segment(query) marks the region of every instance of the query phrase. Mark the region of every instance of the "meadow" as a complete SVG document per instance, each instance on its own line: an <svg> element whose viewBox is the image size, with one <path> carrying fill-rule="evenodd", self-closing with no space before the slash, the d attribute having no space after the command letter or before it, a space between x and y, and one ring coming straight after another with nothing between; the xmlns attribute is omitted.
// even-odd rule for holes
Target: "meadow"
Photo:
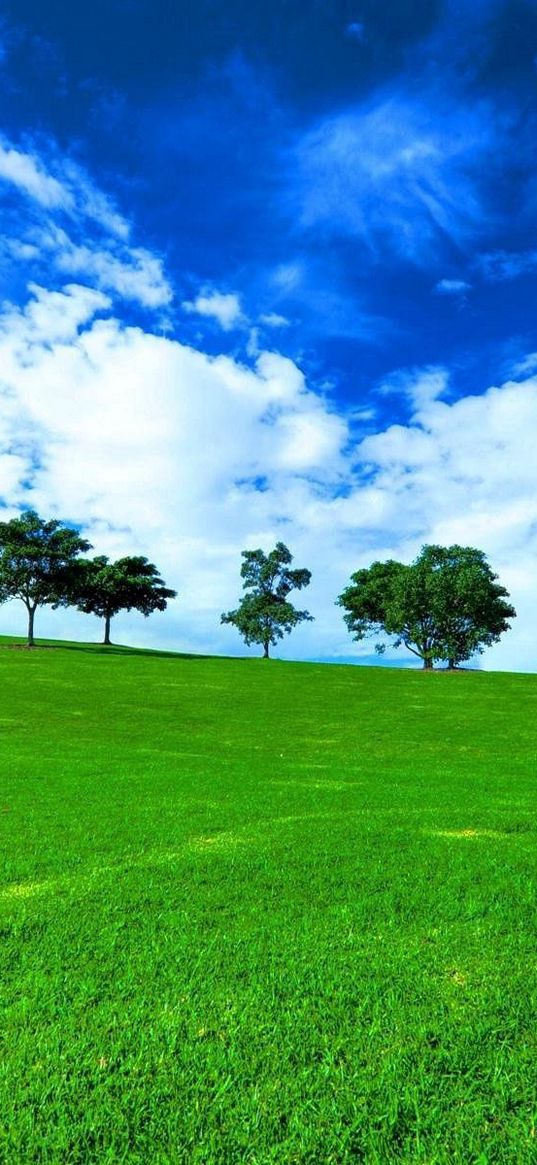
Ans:
<svg viewBox="0 0 537 1165"><path fill-rule="evenodd" d="M418 1165L526 1165L537 1160L536 1035L536 773L537 676L471 672L457 674L200 657L67 645L18 651L3 640L0 647L2 749L0 795L2 875L0 893L1 960L0 1159L4 1165L323 1165L414 1163Z"/></svg>

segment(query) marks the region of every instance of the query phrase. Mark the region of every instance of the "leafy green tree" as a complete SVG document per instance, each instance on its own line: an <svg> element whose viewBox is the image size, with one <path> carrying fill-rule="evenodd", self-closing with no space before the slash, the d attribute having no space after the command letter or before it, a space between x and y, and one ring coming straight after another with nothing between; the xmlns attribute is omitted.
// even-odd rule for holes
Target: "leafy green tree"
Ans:
<svg viewBox="0 0 537 1165"><path fill-rule="evenodd" d="M49 605L55 608L69 604L78 584L81 562L79 555L91 549L91 544L79 536L78 531L57 520L44 521L34 510L29 509L9 521L0 523L0 600L19 599L25 604L28 616L27 646L34 645L34 619L37 608L42 605Z"/></svg>
<svg viewBox="0 0 537 1165"><path fill-rule="evenodd" d="M395 638L394 646L403 645L422 660L424 668L432 668L436 660L445 660L450 667L455 667L497 641L510 625L508 621L517 615L508 601L508 592L497 580L483 552L471 547L426 545L411 566L394 561L376 562L352 575L351 582L336 602L345 609L344 620L357 641L369 635L382 633ZM377 651L385 651L385 644L376 644Z"/></svg>
<svg viewBox="0 0 537 1165"><path fill-rule="evenodd" d="M248 593L243 596L237 609L222 614L220 622L235 626L248 646L258 644L263 645L263 658L269 658L269 648L301 622L314 619L308 612L297 610L288 600L289 593L295 589L300 590L310 584L311 572L305 568L289 569L293 559L289 550L282 542L278 542L273 550L267 555L260 549L243 551L241 573L244 588Z"/></svg>
<svg viewBox="0 0 537 1165"><path fill-rule="evenodd" d="M111 645L110 634L111 619L121 611L134 609L147 616L155 611L166 610L168 600L176 597L176 591L166 587L158 572L157 567L142 556L128 556L111 563L106 556L99 556L86 562L84 574L76 599L76 605L80 611L98 616L104 620L104 645Z"/></svg>

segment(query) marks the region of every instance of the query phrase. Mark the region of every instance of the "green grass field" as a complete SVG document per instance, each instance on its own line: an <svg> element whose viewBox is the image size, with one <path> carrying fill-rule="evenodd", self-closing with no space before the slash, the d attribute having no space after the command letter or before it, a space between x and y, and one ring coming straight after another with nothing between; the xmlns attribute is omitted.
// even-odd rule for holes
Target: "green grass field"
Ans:
<svg viewBox="0 0 537 1165"><path fill-rule="evenodd" d="M120 1165L343 1165L528 1163L537 1161L535 828L537 676L477 673L451 674L180 656L115 649L14 650L0 646L2 762L0 825L2 835L1 954L0 1159L3 1165Z"/></svg>

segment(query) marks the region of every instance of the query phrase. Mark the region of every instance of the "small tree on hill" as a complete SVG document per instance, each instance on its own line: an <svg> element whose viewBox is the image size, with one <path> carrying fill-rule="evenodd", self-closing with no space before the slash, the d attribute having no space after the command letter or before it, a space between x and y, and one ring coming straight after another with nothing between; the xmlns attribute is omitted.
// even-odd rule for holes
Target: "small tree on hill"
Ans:
<svg viewBox="0 0 537 1165"><path fill-rule="evenodd" d="M241 573L244 589L249 592L243 596L237 609L222 614L221 622L235 626L248 646L258 644L263 645L263 658L269 658L269 648L301 622L314 619L308 612L297 610L288 600L289 593L295 589L300 590L310 584L311 572L305 568L289 569L293 559L289 550L281 541L267 556L261 549L243 551Z"/></svg>
<svg viewBox="0 0 537 1165"><path fill-rule="evenodd" d="M69 604L78 584L81 566L79 555L91 549L90 543L81 537L76 529L71 528L56 520L44 521L34 510L28 509L10 521L0 523L0 593L1 601L17 598L24 602L28 615L27 646L34 645L34 619L37 608L42 605L49 605L55 608Z"/></svg>
<svg viewBox="0 0 537 1165"><path fill-rule="evenodd" d="M499 584L482 551L471 547L425 545L414 563L408 566L395 561L377 562L351 575L351 583L336 600L345 610L344 620L355 639L361 640L368 635L381 633L395 637L394 646L404 645L408 650L422 659L424 668L432 668L436 660L445 660L453 668L498 640L510 625L508 621L516 616L514 608L507 602L508 592ZM377 644L377 651L384 651L384 644Z"/></svg>
<svg viewBox="0 0 537 1165"><path fill-rule="evenodd" d="M111 619L121 611L134 609L147 616L155 611L166 610L168 600L176 597L176 592L166 587L158 572L157 567L144 557L138 556L125 557L112 563L103 555L85 563L84 577L76 599L78 609L84 613L93 614L104 619L104 645L111 645L110 634Z"/></svg>

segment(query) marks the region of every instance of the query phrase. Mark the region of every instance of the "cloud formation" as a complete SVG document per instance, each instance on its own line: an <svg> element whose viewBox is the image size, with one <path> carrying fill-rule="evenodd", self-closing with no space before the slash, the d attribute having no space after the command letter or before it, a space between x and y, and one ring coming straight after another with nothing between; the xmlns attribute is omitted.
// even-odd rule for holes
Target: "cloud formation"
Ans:
<svg viewBox="0 0 537 1165"><path fill-rule="evenodd" d="M70 211L74 206L73 194L65 185L47 172L40 161L30 154L24 153L5 144L0 144L0 179L13 185L41 206L48 209L59 208Z"/></svg>
<svg viewBox="0 0 537 1165"><path fill-rule="evenodd" d="M485 279L491 282L502 282L516 279L521 276L534 272L537 268L537 249L532 249L520 252L500 250L482 254L478 259L476 266Z"/></svg>
<svg viewBox="0 0 537 1165"><path fill-rule="evenodd" d="M124 299L132 300L149 309L169 306L173 298L172 288L164 274L162 260L143 248L119 245L109 240L107 245L96 246L85 244L75 244L65 231L58 228L41 231L37 236L41 250L48 252L59 272L82 277L95 283L97 287L115 292Z"/></svg>
<svg viewBox="0 0 537 1165"><path fill-rule="evenodd" d="M389 249L416 263L429 262L433 250L448 240L460 246L481 233L483 218L479 166L494 141L487 123L487 111L482 105L471 112L453 105L442 109L436 94L430 93L428 102L386 93L361 106L324 119L302 136L295 151L296 179L292 176L289 196L293 205L299 202L301 227L307 231L320 229L332 235L349 235L361 239L373 253Z"/></svg>
<svg viewBox="0 0 537 1165"><path fill-rule="evenodd" d="M444 278L437 282L434 289L436 293L440 295L455 296L464 295L467 291L471 290L471 284L461 279L452 279Z"/></svg>
<svg viewBox="0 0 537 1165"><path fill-rule="evenodd" d="M35 278L44 277L50 281L51 267L57 271L61 280L66 275L75 276L104 290L109 290L150 310L167 307L172 301L173 291L164 271L162 259L146 249L130 244L131 227L109 199L91 180L81 167L67 158L60 159L50 146L52 162L41 156L35 147L22 152L4 141L0 146L0 185L4 182L4 192L13 188L29 200L29 207L16 202L10 208L11 219L10 232L3 243L4 255L26 263Z"/></svg>
<svg viewBox="0 0 537 1165"><path fill-rule="evenodd" d="M214 319L224 331L229 331L245 322L239 298L235 293L222 293L215 290L206 290L198 294L193 301L183 301L182 306L183 310L190 314L196 314L209 319Z"/></svg>
<svg viewBox="0 0 537 1165"><path fill-rule="evenodd" d="M103 227L107 231L125 239L129 236L129 225L107 196L97 188L83 168L68 158L61 158L53 146L49 145L50 160L43 156L34 145L22 150L15 147L3 137L0 141L0 180L15 187L44 209L65 211L72 218L86 217Z"/></svg>

